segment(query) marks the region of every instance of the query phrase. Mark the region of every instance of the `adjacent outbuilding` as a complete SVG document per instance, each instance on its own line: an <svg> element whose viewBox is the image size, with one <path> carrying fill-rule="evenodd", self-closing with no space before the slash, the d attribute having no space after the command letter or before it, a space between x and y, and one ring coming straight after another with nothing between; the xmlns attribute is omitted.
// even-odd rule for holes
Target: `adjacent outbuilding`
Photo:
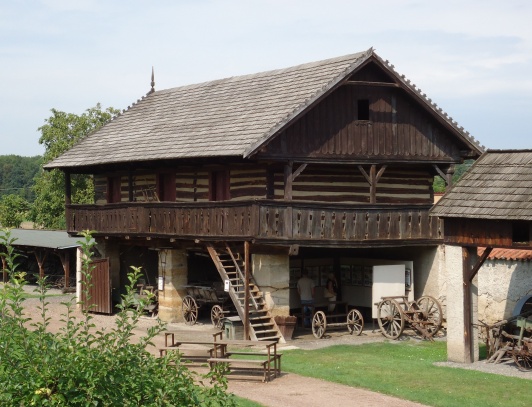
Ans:
<svg viewBox="0 0 532 407"><path fill-rule="evenodd" d="M469 363L478 358L478 348L473 327L477 317L477 294L479 290L477 273L495 248L518 250L532 250L532 150L487 150L475 163L463 177L431 210L431 214L444 220L445 265L447 272L447 312L448 334L448 358L453 361ZM510 281L510 284L523 284L523 280L519 283ZM508 293L513 288L508 286ZM509 254L516 256L514 251ZM532 286L532 281L526 282Z"/></svg>

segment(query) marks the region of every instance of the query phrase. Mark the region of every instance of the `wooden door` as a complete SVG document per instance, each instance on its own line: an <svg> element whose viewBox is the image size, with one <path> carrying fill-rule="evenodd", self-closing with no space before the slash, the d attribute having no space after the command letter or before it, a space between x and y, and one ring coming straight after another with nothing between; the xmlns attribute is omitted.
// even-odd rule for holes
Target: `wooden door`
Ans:
<svg viewBox="0 0 532 407"><path fill-rule="evenodd" d="M82 274L82 292L81 297L82 309L91 312L97 313L112 314L111 285L109 266L109 259L99 259L91 262L91 276L90 281L87 285L86 275Z"/></svg>

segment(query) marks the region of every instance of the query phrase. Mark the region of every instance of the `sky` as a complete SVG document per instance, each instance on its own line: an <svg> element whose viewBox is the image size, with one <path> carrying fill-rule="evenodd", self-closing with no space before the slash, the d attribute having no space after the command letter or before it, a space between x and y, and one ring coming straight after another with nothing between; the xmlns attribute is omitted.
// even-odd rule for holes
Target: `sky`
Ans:
<svg viewBox="0 0 532 407"><path fill-rule="evenodd" d="M99 103L105 108L125 109L150 90L151 70L155 70L155 89L159 90L233 76L271 70L363 51L373 47L378 55L390 62L485 147L495 149L532 149L532 131L528 127L532 109L532 2L528 0L439 0L381 0L377 1L311 0L11 0L0 2L0 155L12 154L30 156L43 154L44 148L39 143L39 128L51 114L52 108L71 113L80 114Z"/></svg>

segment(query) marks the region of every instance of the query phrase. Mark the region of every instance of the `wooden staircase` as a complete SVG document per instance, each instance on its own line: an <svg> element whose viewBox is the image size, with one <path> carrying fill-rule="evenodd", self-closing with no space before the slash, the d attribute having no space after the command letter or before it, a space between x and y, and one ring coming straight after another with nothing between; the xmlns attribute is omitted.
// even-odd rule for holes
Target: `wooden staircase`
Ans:
<svg viewBox="0 0 532 407"><path fill-rule="evenodd" d="M244 323L245 319L245 282L244 257L239 250L231 247L226 243L217 245L207 244L208 251L223 281L230 281L229 294L240 318ZM250 275L249 288L249 306L250 336L252 340L278 340L283 344L285 341L274 319L271 315L269 308L261 292L252 277Z"/></svg>

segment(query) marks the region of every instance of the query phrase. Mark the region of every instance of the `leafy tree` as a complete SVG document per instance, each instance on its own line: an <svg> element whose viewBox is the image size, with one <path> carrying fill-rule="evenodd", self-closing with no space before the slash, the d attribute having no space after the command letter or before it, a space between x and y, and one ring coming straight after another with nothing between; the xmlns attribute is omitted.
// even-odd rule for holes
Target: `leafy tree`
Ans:
<svg viewBox="0 0 532 407"><path fill-rule="evenodd" d="M20 227L21 223L28 218L30 204L22 197L15 194L11 194L9 195L4 195L0 201L0 225L3 227L16 228Z"/></svg>
<svg viewBox="0 0 532 407"><path fill-rule="evenodd" d="M0 198L3 196L13 194L19 195L29 202L33 202L34 196L32 189L34 177L38 172L42 164L42 156L27 157L23 157L16 155L5 155L0 157Z"/></svg>
<svg viewBox="0 0 532 407"><path fill-rule="evenodd" d="M97 330L91 316L87 311L83 311L83 318L75 319L72 310L74 299L65 303L65 312L62 316L63 325L58 333L52 334L48 328L50 321L45 280L40 280L36 290L40 301L33 323L24 313L24 273L16 272L16 256L12 248L13 241L9 232L0 233L0 246L6 249L0 255L5 258L10 282L0 287L0 406L151 406L155 407L172 406L236 407L234 397L227 393L227 382L223 366L214 368L205 375L199 375L190 371L182 364L178 352L169 352L165 357L157 357L149 353L145 347L165 328L162 322L150 329L134 343L130 341L144 308L151 299L136 299L134 295L140 271L137 267L128 275L129 283L113 327L108 330ZM82 271L86 277L85 294L87 298L91 272L90 251L93 241L87 232L81 242L84 253Z"/></svg>
<svg viewBox="0 0 532 407"><path fill-rule="evenodd" d="M468 160L461 164L460 164L455 167L455 171L453 175L453 184L455 184L471 166L474 162L474 160ZM446 191L446 186L444 180L439 176L434 176L433 188L434 192L442 193Z"/></svg>
<svg viewBox="0 0 532 407"><path fill-rule="evenodd" d="M51 110L52 114L39 129L41 136L38 142L45 146L44 163L48 163L65 152L90 133L97 130L120 112L112 107L103 110L98 103L95 107L88 109L81 115L63 112L55 109ZM64 229L66 225L64 207L64 174L58 170L42 171L36 176L34 189L36 197L32 208L31 217L34 222L47 228ZM75 174L71 177L72 189L72 203L92 203L94 194L93 182L91 176Z"/></svg>

